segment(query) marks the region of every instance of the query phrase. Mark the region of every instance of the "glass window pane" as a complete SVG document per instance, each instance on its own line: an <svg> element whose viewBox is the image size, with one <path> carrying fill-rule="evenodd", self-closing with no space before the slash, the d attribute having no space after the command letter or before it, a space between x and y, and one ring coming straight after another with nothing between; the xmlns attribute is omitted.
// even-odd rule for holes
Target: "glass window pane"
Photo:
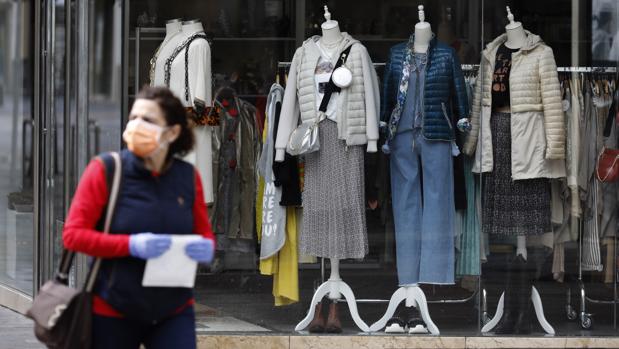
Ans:
<svg viewBox="0 0 619 349"><path fill-rule="evenodd" d="M33 51L32 28L34 21L32 9L29 1L0 2L0 69L0 146L0 230L0 283L28 294L32 294L33 287L34 215L33 217L34 199L33 195L34 165L33 92L33 63L36 56Z"/></svg>

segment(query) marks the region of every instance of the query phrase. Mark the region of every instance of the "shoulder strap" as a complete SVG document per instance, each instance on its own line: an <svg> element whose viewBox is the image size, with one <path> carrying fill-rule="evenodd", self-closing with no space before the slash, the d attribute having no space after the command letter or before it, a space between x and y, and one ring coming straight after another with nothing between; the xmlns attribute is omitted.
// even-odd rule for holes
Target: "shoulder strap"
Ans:
<svg viewBox="0 0 619 349"><path fill-rule="evenodd" d="M105 160L106 156L101 157L106 165L106 179L108 179L112 173L112 184L109 190L109 195L105 218L103 233L108 234L109 233L111 224L115 209L120 187L122 175L122 162L119 153L115 152L107 153L113 160L113 168L109 171ZM85 292L91 292L94 286L102 260L101 258L97 258L94 262L88 274L84 288Z"/></svg>
<svg viewBox="0 0 619 349"><path fill-rule="evenodd" d="M110 228L112 218L120 186L122 170L120 155L114 152L115 153L107 153L99 156L99 158L105 166L106 183L109 190L108 203L106 207L106 213L104 223L104 233L108 233ZM63 249L58 271L56 274L55 279L59 282L66 284L68 284L68 278L72 264L75 255L74 251ZM98 259L90 270L87 280L93 279L93 283L99 268L97 263ZM89 281L85 284L88 285Z"/></svg>
<svg viewBox="0 0 619 349"><path fill-rule="evenodd" d="M326 112L331 96L333 92L340 92L341 88L335 85L333 81L333 72L330 79L325 89L325 92L318 111ZM337 63L333 70L334 73L336 69L341 67L346 61L348 57L352 47L352 45L350 45L341 53Z"/></svg>

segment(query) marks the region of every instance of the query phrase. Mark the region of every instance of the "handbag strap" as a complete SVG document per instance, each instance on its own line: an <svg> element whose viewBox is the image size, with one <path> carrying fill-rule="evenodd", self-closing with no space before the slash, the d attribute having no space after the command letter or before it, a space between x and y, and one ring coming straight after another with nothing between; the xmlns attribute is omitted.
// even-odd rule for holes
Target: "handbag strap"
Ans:
<svg viewBox="0 0 619 349"><path fill-rule="evenodd" d="M120 156L117 152L112 152L108 154L113 158L114 164L113 179L111 188L105 217L103 234L107 234L109 233L119 192L122 173L122 164ZM100 267L103 258L96 258L88 274L84 288L85 292L91 292L94 286Z"/></svg>
<svg viewBox="0 0 619 349"><path fill-rule="evenodd" d="M97 158L104 165L106 181L106 187L114 189L114 180L116 173L122 173L119 171L115 171L116 168L121 169L121 163L119 153L108 153L98 156ZM76 252L63 248L58 270L55 275L54 279L59 282L64 284L68 284L69 275ZM111 201L111 193L114 191L110 191L108 198L108 203L107 207L109 208ZM104 221L100 224L104 225Z"/></svg>
<svg viewBox="0 0 619 349"><path fill-rule="evenodd" d="M352 45L346 48L340 55L340 57L334 68L329 81L325 88L325 92L319 108L319 112L325 113L327 109L331 96L333 92L340 92L341 88L335 85L333 81L333 73L337 69L341 67L346 61L348 57L352 47Z"/></svg>

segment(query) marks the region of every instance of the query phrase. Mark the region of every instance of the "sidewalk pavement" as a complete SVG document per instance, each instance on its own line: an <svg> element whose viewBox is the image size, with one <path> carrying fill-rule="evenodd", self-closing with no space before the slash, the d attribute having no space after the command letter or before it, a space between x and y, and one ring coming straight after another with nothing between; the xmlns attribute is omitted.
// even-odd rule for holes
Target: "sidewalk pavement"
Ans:
<svg viewBox="0 0 619 349"><path fill-rule="evenodd" d="M0 306L0 349L44 349L45 347L38 342L34 336L33 329L33 322L29 319L22 315L7 308Z"/></svg>

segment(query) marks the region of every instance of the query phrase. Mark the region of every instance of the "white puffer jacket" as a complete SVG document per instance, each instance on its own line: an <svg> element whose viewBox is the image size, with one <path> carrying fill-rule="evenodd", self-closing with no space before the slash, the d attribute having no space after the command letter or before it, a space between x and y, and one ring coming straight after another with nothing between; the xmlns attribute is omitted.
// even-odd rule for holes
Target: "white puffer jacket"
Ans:
<svg viewBox="0 0 619 349"><path fill-rule="evenodd" d="M512 54L512 64L509 79L511 116L512 179L549 178L565 177L565 130L561 94L556 65L552 49L543 43L540 37L527 31L527 40L520 50ZM476 159L473 169L476 173L493 171L493 152L490 122L492 103L492 93L491 88L497 50L508 38L503 34L490 43L483 52L479 76L476 84L472 108L471 119L472 129L467 138L464 147L464 152L469 155L475 153ZM481 131L482 138L478 137Z"/></svg>
<svg viewBox="0 0 619 349"><path fill-rule="evenodd" d="M352 46L346 65L351 70L353 78L352 83L349 87L342 89L337 99L337 110L338 138L346 141L347 145L351 146L368 144L368 151L375 152L377 148L380 99L379 95L378 80L369 55L365 47L359 42L346 33L342 33L344 37L344 41L333 60L338 60L342 51L348 47ZM281 162L291 133L300 122L311 122L315 119L317 114L315 86L315 71L320 55L320 51L316 43L321 36L315 36L305 41L301 47L296 50L291 65L282 106L276 143L277 154L275 159Z"/></svg>

